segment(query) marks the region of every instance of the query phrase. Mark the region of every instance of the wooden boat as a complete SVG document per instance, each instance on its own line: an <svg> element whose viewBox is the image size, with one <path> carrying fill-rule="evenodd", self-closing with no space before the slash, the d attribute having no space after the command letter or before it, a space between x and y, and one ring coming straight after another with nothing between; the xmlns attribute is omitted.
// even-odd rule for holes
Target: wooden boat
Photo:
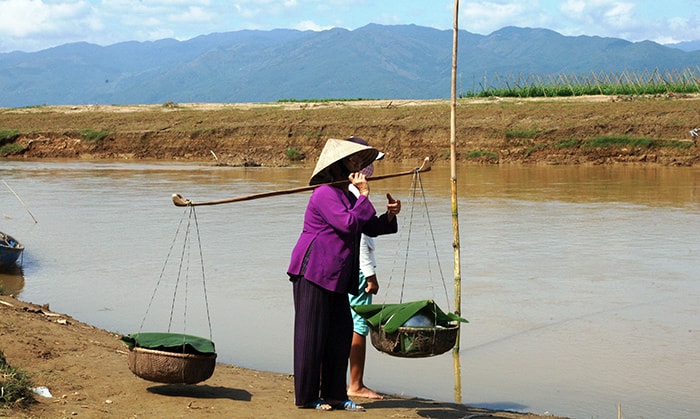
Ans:
<svg viewBox="0 0 700 419"><path fill-rule="evenodd" d="M0 270L9 267L15 263L24 249L24 246L11 236L0 231Z"/></svg>

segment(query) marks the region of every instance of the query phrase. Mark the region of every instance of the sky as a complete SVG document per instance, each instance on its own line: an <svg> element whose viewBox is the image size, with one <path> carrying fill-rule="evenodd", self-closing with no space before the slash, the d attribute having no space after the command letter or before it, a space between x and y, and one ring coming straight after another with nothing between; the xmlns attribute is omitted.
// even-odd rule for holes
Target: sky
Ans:
<svg viewBox="0 0 700 419"><path fill-rule="evenodd" d="M455 0L161 0L0 0L0 52L21 51L32 52L72 42L87 42L104 46L126 41L152 41L167 38L186 40L201 35L247 29L269 30L278 28L319 31L337 27L353 30L371 23L388 25L409 24L451 30L454 22ZM503 0L471 1L461 0L459 4L458 29L486 35L506 26L550 29L568 36L584 35L621 38L632 42L650 40L663 44L700 39L700 0L568 0L562 1L540 0Z"/></svg>

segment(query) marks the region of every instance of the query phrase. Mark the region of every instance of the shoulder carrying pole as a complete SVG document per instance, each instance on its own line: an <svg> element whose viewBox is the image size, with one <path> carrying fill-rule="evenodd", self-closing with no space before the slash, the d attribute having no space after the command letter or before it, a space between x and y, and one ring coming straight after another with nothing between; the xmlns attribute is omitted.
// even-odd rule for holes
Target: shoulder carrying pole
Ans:
<svg viewBox="0 0 700 419"><path fill-rule="evenodd" d="M198 202L192 201L183 197L179 194L173 194L172 197L173 204L180 207L185 206L195 206L214 205L251 200L275 196L291 194L312 190L323 185L333 185L348 184L347 179L335 182L301 187L283 190L267 192L238 197L209 201L204 201ZM373 181L408 175L416 173L430 171L431 165L430 157L426 157L421 166L408 171L376 176L372 176L369 180Z"/></svg>

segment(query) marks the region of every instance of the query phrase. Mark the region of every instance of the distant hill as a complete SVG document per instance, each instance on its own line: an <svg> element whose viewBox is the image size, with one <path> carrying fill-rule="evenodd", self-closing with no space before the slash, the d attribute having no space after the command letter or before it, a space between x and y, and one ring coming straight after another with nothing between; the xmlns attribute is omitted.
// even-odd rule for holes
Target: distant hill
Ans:
<svg viewBox="0 0 700 419"><path fill-rule="evenodd" d="M689 41L671 44L665 44L666 46L679 49L681 50L690 52L695 51L700 51L700 40L696 40L694 41Z"/></svg>
<svg viewBox="0 0 700 419"><path fill-rule="evenodd" d="M106 46L83 43L72 43L32 53L16 52L0 54L0 107L20 107L47 104L146 104L198 102L268 102L283 99L330 99L335 98L416 99L447 98L450 94L452 31L409 25L390 26L371 24L355 30L333 29L320 32L279 29L270 31L247 30L206 35L183 41L168 39L152 42L127 42ZM689 52L648 41L632 43L621 39L585 36L569 37L544 29L507 27L485 36L460 30L458 64L461 90L478 90L480 79L494 75L521 74L544 74L667 70L694 67L700 62L700 51Z"/></svg>

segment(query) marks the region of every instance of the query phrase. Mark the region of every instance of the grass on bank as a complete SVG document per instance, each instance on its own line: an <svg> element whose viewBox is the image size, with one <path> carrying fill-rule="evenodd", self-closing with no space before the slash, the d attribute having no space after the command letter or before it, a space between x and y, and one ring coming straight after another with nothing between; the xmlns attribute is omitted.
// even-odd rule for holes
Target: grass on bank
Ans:
<svg viewBox="0 0 700 419"><path fill-rule="evenodd" d="M285 152L287 159L291 161L301 161L305 159L305 154L299 150L295 148L287 148Z"/></svg>
<svg viewBox="0 0 700 419"><path fill-rule="evenodd" d="M689 141L665 140L659 140L651 138L647 138L643 137L639 138L626 135L608 135L606 136L598 136L592 139L584 141L581 145L585 148L602 147L617 147L646 148L671 147L681 149L688 149L694 144Z"/></svg>
<svg viewBox="0 0 700 419"><path fill-rule="evenodd" d="M36 401L33 390L33 384L28 375L21 369L10 366L7 362L3 352L0 349L0 408L22 408L27 406Z"/></svg>
<svg viewBox="0 0 700 419"><path fill-rule="evenodd" d="M314 99L293 99L281 99L277 100L277 103L316 103L339 102L365 101L377 100L378 99L362 98L336 98Z"/></svg>
<svg viewBox="0 0 700 419"><path fill-rule="evenodd" d="M668 140L661 140L644 137L633 137L626 135L604 135L585 140L573 138L558 141L550 146L560 149L566 148L577 149L608 148L626 148L649 149L665 147L671 147L683 150L691 148L694 144L690 141ZM499 161L499 156L496 152L485 150L474 150L464 154L465 158L469 160L477 160L494 163ZM527 147L524 152L524 156L527 157L540 150L546 149L549 145L546 143L536 143ZM535 138L529 131L527 134L520 133L511 135L511 137L520 138ZM449 151L445 154L449 157Z"/></svg>
<svg viewBox="0 0 700 419"><path fill-rule="evenodd" d="M460 95L462 97L516 97L521 98L544 97L562 97L596 95L629 96L669 94L683 94L700 93L700 67L681 70L659 70L636 72L625 71L621 73L592 72L588 74L526 75L519 74L502 76L497 74L491 78L484 77L478 81L472 89Z"/></svg>
<svg viewBox="0 0 700 419"><path fill-rule="evenodd" d="M6 157L11 155L20 154L26 149L26 146L18 144L12 143L14 144L8 144L1 146L0 147L0 157Z"/></svg>
<svg viewBox="0 0 700 419"><path fill-rule="evenodd" d="M108 131L100 131L92 129L84 129L79 131L81 135L85 141L94 142L96 143L102 141L106 136L110 134Z"/></svg>
<svg viewBox="0 0 700 419"><path fill-rule="evenodd" d="M0 130L0 143L7 142L13 142L19 136L20 132L17 130Z"/></svg>

